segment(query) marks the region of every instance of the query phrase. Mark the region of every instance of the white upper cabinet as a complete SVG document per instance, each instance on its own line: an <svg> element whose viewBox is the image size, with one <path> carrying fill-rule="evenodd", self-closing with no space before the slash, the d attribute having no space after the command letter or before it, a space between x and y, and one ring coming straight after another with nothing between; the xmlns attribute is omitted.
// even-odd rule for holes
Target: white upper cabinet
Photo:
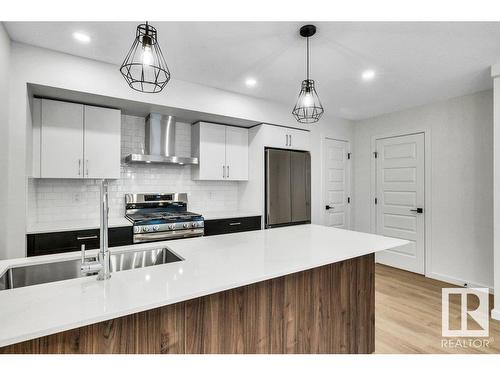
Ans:
<svg viewBox="0 0 500 375"><path fill-rule="evenodd" d="M236 127L226 126L226 179L241 181L248 180L248 129Z"/></svg>
<svg viewBox="0 0 500 375"><path fill-rule="evenodd" d="M116 179L120 177L120 134L121 122L119 110L89 106L81 104L64 102L45 99L35 99L34 107L39 109L39 114L33 115L34 164L40 164L33 167L33 177L50 178L91 178L95 179L106 178Z"/></svg>
<svg viewBox="0 0 500 375"><path fill-rule="evenodd" d="M199 165L193 167L193 178L197 180L222 180L225 176L225 126L208 123L197 123L192 126L192 153L194 157L198 157L199 161Z"/></svg>
<svg viewBox="0 0 500 375"><path fill-rule="evenodd" d="M296 150L300 150L309 151L311 147L310 140L310 132L308 131L293 129L287 128L283 128L288 135L289 144L289 148Z"/></svg>
<svg viewBox="0 0 500 375"><path fill-rule="evenodd" d="M40 140L41 165L40 169L41 177L52 178L83 178L83 169L84 125L84 106L80 104L69 103L42 99L41 122L41 135Z"/></svg>
<svg viewBox="0 0 500 375"><path fill-rule="evenodd" d="M192 154L199 159L199 165L193 166L193 179L198 180L224 180L241 181L248 180L248 129L209 123L200 122L192 125Z"/></svg>
<svg viewBox="0 0 500 375"><path fill-rule="evenodd" d="M265 146L270 147L308 151L310 151L310 134L308 131L283 127L270 125L262 125L263 137Z"/></svg>
<svg viewBox="0 0 500 375"><path fill-rule="evenodd" d="M121 114L119 110L114 109L85 106L84 115L84 153L85 177L97 179L107 178L116 179L120 178L120 143L121 121Z"/></svg>

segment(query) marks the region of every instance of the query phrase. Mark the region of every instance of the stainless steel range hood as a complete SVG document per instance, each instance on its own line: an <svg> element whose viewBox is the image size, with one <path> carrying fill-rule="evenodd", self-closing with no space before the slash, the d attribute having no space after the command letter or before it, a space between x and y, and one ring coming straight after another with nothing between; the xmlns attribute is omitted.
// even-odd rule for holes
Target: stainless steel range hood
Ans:
<svg viewBox="0 0 500 375"><path fill-rule="evenodd" d="M130 154L125 157L125 162L129 164L132 163L151 163L189 165L198 164L198 158L175 156L175 144L176 122L175 117L171 116L163 115L156 113L150 113L146 119L145 138L145 154Z"/></svg>

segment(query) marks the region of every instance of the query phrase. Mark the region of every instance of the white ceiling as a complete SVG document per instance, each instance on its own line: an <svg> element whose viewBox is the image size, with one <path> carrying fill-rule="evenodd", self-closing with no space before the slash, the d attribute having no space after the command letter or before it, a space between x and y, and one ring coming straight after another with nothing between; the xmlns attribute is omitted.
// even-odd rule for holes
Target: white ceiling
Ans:
<svg viewBox="0 0 500 375"><path fill-rule="evenodd" d="M318 93L328 114L350 119L361 119L438 100L475 92L493 87L488 71L491 65L500 61L500 23L451 23L327 22L317 23L318 33L311 40L311 78L316 80ZM151 22L158 29L158 38L174 78L287 103L292 110L301 82L305 75L305 41L297 34L301 23L293 22ZM121 63L133 40L137 22L5 22L7 30L12 40L116 64ZM71 38L74 31L87 32L93 40L84 46ZM363 82L360 76L364 69L376 69L377 76L371 83ZM257 78L258 85L249 89L244 82L249 76Z"/></svg>

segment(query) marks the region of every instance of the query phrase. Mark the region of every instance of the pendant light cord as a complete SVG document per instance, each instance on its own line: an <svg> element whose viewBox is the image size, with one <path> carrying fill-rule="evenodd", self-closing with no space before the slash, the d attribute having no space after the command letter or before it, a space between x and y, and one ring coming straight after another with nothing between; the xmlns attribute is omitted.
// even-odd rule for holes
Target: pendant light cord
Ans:
<svg viewBox="0 0 500 375"><path fill-rule="evenodd" d="M307 39L306 43L307 55L306 70L307 68L307 79L309 82L309 37L305 38Z"/></svg>

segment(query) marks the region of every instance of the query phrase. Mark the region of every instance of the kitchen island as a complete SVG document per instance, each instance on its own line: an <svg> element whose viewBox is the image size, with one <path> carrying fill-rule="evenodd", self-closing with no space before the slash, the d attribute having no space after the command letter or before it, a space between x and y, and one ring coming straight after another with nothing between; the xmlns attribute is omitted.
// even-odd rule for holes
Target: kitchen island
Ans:
<svg viewBox="0 0 500 375"><path fill-rule="evenodd" d="M92 276L8 290L0 291L0 353L371 353L374 349L374 253L406 244L403 240L309 224L267 230L145 244L111 249L112 252L167 247L185 260L179 262L113 273L110 280L98 281ZM0 275L10 266L37 262L48 262L79 257L79 253L0 261Z"/></svg>

